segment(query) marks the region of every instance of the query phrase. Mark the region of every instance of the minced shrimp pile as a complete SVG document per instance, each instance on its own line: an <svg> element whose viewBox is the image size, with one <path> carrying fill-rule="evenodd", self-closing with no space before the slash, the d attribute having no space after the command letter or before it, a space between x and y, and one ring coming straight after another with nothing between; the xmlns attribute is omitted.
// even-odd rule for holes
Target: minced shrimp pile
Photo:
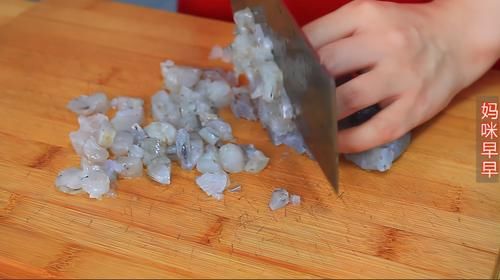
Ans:
<svg viewBox="0 0 500 280"><path fill-rule="evenodd" d="M232 133L231 126L217 115L218 109L229 106L236 117L251 120L259 119L268 132L275 145L285 144L292 147L300 153L308 153L307 148L293 121L295 114L284 88L282 73L273 59L271 39L265 37L260 25L255 23L251 11L247 9L235 13L236 37L232 45L227 48L214 47L210 56L234 63L234 72L214 69L209 70L177 65L169 59L161 64L161 72L164 79L164 88L151 97L153 123L144 124L144 102L141 98L119 97L109 100L103 92L81 96L69 102L67 108L78 115L79 130L69 134L73 148L81 157L81 165L60 171L55 183L58 190L70 194L87 193L89 197L98 199L110 193L115 182L120 178L131 178L143 176L144 171L152 180L162 185L170 185L172 163L176 162L185 170L198 170L201 175L196 178L196 184L208 195L220 200L230 181L229 174L243 172L258 173L268 165L269 158L253 145L238 145ZM286 206L289 202L295 205L300 203L299 195L290 195L284 188L277 188L272 192L269 207L273 210ZM239 84L238 75L246 75L248 85ZM107 114L111 107L116 112L110 120ZM235 192L241 190L241 185L228 191Z"/></svg>

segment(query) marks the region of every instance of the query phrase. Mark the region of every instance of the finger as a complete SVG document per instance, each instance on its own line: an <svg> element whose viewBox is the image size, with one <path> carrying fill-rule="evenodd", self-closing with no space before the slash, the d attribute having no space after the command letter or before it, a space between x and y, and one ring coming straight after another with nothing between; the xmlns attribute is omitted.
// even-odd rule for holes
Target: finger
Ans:
<svg viewBox="0 0 500 280"><path fill-rule="evenodd" d="M303 27L303 31L308 39L313 48L317 49L328 43L349 36L355 32L357 20L356 22L357 16L352 14L352 4L347 4L335 11L309 23Z"/></svg>
<svg viewBox="0 0 500 280"><path fill-rule="evenodd" d="M351 128L339 131L338 136L338 148L340 152L345 153L361 152L390 142L400 137L411 128L407 119L403 116L406 116L411 107L411 103L406 102L402 100L398 100L390 105L386 108L378 113L368 121L358 126Z"/></svg>
<svg viewBox="0 0 500 280"><path fill-rule="evenodd" d="M376 68L370 71L356 77L336 89L337 112L337 116L339 120L344 118L362 109L394 96L396 91L390 87L392 84L382 77L387 77L387 75L384 76L382 70Z"/></svg>
<svg viewBox="0 0 500 280"><path fill-rule="evenodd" d="M379 40L375 36L368 34L359 34L357 35L342 39L328 44L319 49L318 52L321 62L334 77L338 77L342 75L349 74L359 70L363 70L373 66L383 57L383 48L378 45Z"/></svg>

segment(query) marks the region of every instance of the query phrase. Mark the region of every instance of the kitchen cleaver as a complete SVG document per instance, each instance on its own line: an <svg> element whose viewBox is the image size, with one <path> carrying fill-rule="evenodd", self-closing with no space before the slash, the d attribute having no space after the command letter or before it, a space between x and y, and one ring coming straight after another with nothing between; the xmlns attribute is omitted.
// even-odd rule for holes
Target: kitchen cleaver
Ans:
<svg viewBox="0 0 500 280"><path fill-rule="evenodd" d="M275 61L283 73L284 83L285 88L297 113L296 123L314 157L336 192L338 193L338 176L337 129L335 86L335 82L320 63L319 59L288 10L281 0L232 0L232 6L233 12L244 9L248 7L253 13L256 24L260 24L266 36L270 37L273 43L273 52Z"/></svg>

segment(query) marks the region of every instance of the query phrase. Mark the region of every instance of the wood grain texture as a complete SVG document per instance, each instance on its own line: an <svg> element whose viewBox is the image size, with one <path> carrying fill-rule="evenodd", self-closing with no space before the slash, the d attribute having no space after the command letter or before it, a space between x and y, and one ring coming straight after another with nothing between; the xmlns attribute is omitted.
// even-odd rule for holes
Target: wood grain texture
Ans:
<svg viewBox="0 0 500 280"><path fill-rule="evenodd" d="M36 3L30 1L22 0L3 0L0 4L0 27L7 24L13 19L25 11L29 9L35 5Z"/></svg>
<svg viewBox="0 0 500 280"><path fill-rule="evenodd" d="M254 143L271 157L270 167L258 175L242 174L231 175L232 183L243 185L242 193L228 193L220 203L208 197L194 185L195 172L186 172L174 165L172 186L162 187L145 178L119 181L117 198L97 201L81 196L69 196L56 191L53 183L58 170L80 163L69 142L68 133L78 128L75 116L64 108L68 100L81 94L101 90L112 96L125 95L144 97L149 113L149 98L161 85L159 63L169 57L179 63L204 67L229 66L207 60L211 45L231 42L232 24L103 1L85 0L65 1L51 0L39 3L0 28L0 242L0 277L69 278L195 277L312 278L330 277L443 278L492 277L500 245L500 185L475 183L475 99L477 95L500 95L500 72L490 72L463 93L440 115L417 130L410 148L388 173L365 172L342 160L340 168L341 196L334 195L316 163L284 147L274 147L258 123L236 120L225 110L222 115L232 124L239 143ZM267 206L271 190L280 185L303 197L303 204L271 212Z"/></svg>

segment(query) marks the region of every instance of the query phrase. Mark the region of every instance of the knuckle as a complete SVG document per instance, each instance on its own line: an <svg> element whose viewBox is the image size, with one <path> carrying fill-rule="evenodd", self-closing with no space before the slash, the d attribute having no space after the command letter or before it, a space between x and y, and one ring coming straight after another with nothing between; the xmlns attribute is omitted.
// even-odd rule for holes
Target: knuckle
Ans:
<svg viewBox="0 0 500 280"><path fill-rule="evenodd" d="M341 99L340 105L342 106L342 111L350 112L354 112L358 109L359 101L362 95L360 90L355 86L351 86L351 88L347 91L343 92L343 94L339 95Z"/></svg>
<svg viewBox="0 0 500 280"><path fill-rule="evenodd" d="M371 16L379 14L379 8L380 4L376 1L372 0L358 0L353 2L353 4L359 15L364 16L364 17Z"/></svg>
<svg viewBox="0 0 500 280"><path fill-rule="evenodd" d="M320 64L332 75L334 75L336 71L337 68L337 64L335 58L332 54L328 54L324 55L320 55Z"/></svg>
<svg viewBox="0 0 500 280"><path fill-rule="evenodd" d="M381 142L386 143L388 143L396 139L402 135L402 130L401 125L397 122L389 121L385 121L387 122L379 122L378 125L377 130L379 131L381 139Z"/></svg>
<svg viewBox="0 0 500 280"><path fill-rule="evenodd" d="M334 57L333 58L334 51L332 51L332 46L329 45L318 50L318 54L320 61L320 63L326 66L328 66L328 64L330 64Z"/></svg>
<svg viewBox="0 0 500 280"><path fill-rule="evenodd" d="M411 27L402 28L400 27L395 27L386 32L386 38L389 45L396 49L406 49L415 47L419 37L419 33L415 28Z"/></svg>
<svg viewBox="0 0 500 280"><path fill-rule="evenodd" d="M342 134L341 132L339 135L339 146L340 150L344 153L355 153L364 150L367 142L361 140L360 132L359 131L355 133Z"/></svg>
<svg viewBox="0 0 500 280"><path fill-rule="evenodd" d="M395 28L391 30L390 30L386 33L386 37L389 45L393 48L399 49L403 49L409 46L408 38L404 32L401 29Z"/></svg>

